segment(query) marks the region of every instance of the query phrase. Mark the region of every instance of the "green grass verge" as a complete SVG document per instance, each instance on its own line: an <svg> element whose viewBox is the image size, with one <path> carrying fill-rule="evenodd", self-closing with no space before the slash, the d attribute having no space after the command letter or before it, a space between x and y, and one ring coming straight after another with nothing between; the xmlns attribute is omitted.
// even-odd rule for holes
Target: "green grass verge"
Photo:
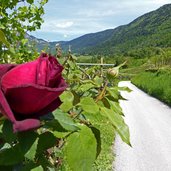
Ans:
<svg viewBox="0 0 171 171"><path fill-rule="evenodd" d="M113 144L115 137L115 133L114 128L111 124L107 123L105 120L99 125L96 126L99 127L101 131L101 152L96 161L93 167L93 170L96 171L111 171L112 169L112 164L114 160L114 154L112 148L113 148Z"/></svg>
<svg viewBox="0 0 171 171"><path fill-rule="evenodd" d="M156 72L144 72L140 74L139 74L132 78L132 82L141 89L148 93L149 94L157 98L171 106L171 70L160 70Z"/></svg>

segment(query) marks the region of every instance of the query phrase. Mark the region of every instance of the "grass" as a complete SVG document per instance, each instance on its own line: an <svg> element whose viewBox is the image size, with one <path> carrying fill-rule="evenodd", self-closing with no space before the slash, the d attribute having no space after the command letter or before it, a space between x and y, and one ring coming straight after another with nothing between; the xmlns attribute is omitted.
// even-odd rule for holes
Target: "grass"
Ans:
<svg viewBox="0 0 171 171"><path fill-rule="evenodd" d="M99 127L101 131L101 152L94 164L93 169L93 171L111 171L112 169L112 164L114 160L113 146L113 144L115 137L115 132L114 128L111 124L107 123L105 120L99 125L98 123L97 127Z"/></svg>
<svg viewBox="0 0 171 171"><path fill-rule="evenodd" d="M155 72L144 72L139 74L132 78L132 82L141 89L148 93L148 94L153 96L166 103L171 106L171 70L169 69L160 69L159 71Z"/></svg>

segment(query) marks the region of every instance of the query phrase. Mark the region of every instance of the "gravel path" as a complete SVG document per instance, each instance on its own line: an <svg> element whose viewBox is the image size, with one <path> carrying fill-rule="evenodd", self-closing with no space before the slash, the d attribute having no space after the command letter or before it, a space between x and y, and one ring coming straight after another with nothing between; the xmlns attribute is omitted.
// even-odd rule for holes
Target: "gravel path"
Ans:
<svg viewBox="0 0 171 171"><path fill-rule="evenodd" d="M171 171L171 109L158 100L146 94L128 81L124 81L120 82L119 86L127 86L134 91L130 92L132 93L121 92L124 98L129 99L126 101L121 101L121 106L125 115L125 120L128 125L130 129L130 132L132 148L122 142L119 136L117 136L114 147L114 151L116 155L115 161L113 164L113 170L118 171Z"/></svg>

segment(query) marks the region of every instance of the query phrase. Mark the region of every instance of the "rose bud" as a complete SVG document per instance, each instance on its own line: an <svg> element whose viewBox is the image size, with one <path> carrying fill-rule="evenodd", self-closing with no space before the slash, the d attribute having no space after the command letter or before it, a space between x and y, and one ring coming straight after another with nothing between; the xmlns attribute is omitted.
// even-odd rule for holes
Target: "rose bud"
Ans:
<svg viewBox="0 0 171 171"><path fill-rule="evenodd" d="M119 73L119 68L117 67L113 67L115 68L110 68L107 70L107 74L113 77L117 77Z"/></svg>
<svg viewBox="0 0 171 171"><path fill-rule="evenodd" d="M109 68L107 71L107 76L110 78L114 78L118 76L119 74L119 69L126 64L126 60L124 63L120 64L120 65L113 68Z"/></svg>
<svg viewBox="0 0 171 171"><path fill-rule="evenodd" d="M0 112L10 120L13 124L13 128L14 132L24 131L40 127L40 121L39 117L55 110L61 103L59 96L66 88L67 86L62 76L62 72L63 68L58 62L56 58L52 56L49 56L45 53L40 55L38 59L31 62L26 63L18 65L2 64L0 66Z"/></svg>

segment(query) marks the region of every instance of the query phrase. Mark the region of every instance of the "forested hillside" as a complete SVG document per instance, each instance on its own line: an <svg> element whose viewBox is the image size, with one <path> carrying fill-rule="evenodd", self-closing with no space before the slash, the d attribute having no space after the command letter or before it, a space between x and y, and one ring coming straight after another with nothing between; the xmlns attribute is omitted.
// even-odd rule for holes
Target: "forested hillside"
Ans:
<svg viewBox="0 0 171 171"><path fill-rule="evenodd" d="M142 57L151 56L157 53L159 48L166 48L171 46L171 3L163 6L156 10L141 16L130 23L126 25L120 26L114 29L107 30L100 32L87 34L73 40L65 42L60 42L62 47L65 51L68 47L70 44L72 47L72 51L76 53L85 54L94 54L113 55L120 54L126 56ZM47 42L47 44L53 52L54 47L57 42ZM38 41L38 47L42 47L42 43Z"/></svg>
<svg viewBox="0 0 171 171"><path fill-rule="evenodd" d="M135 55L135 53L137 53L141 54L140 51L142 51L150 53L150 51L149 47L170 47L171 45L171 4L167 4L169 5L165 5L157 10L146 14L138 18L129 24L127 25L121 26L115 29L114 29L112 37L108 40L104 42L99 46L94 47L88 50L91 52L94 53L96 52L108 54L119 53L126 53L130 55Z"/></svg>

